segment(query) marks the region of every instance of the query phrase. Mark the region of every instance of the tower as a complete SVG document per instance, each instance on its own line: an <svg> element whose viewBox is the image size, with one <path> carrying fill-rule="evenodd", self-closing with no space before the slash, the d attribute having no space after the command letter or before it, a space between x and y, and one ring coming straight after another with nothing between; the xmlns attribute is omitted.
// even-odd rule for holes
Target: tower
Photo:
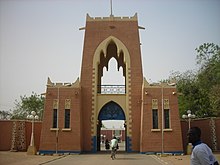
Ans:
<svg viewBox="0 0 220 165"><path fill-rule="evenodd" d="M87 151L93 150L97 150L96 145L97 141L99 138L97 134L97 122L100 122L98 118L101 109L107 104L112 101L122 109L126 119L121 119L126 121L126 147L127 151L139 151L140 123L141 105L136 103L141 99L143 76L142 69L139 34L138 28L137 13L132 17L114 17L114 16L99 18L91 18L88 14L86 20L85 33L82 64L81 75L81 84L83 104L82 106L83 126L83 149ZM102 94L101 91L105 84L101 84L101 78L103 74L103 67L108 67L108 63L111 58L116 58L118 66L123 68L123 75L125 79L124 93L120 94Z"/></svg>

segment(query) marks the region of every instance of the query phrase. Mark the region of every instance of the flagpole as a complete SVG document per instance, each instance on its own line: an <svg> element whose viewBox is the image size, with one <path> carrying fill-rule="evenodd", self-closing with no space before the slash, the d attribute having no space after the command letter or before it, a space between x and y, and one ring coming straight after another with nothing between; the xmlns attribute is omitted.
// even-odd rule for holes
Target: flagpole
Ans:
<svg viewBox="0 0 220 165"><path fill-rule="evenodd" d="M112 11L112 0L110 0L111 13L110 16L113 16Z"/></svg>

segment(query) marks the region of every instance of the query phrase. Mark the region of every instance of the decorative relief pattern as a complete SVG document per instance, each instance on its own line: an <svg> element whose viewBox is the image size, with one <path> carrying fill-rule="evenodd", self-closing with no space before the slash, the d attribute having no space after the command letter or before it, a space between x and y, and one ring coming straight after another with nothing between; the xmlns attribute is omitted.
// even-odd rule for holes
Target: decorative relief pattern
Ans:
<svg viewBox="0 0 220 165"><path fill-rule="evenodd" d="M99 88L101 88L101 94L125 94L126 92L126 86L124 85L100 85Z"/></svg>
<svg viewBox="0 0 220 165"><path fill-rule="evenodd" d="M152 109L158 109L158 100L156 99L152 99Z"/></svg>
<svg viewBox="0 0 220 165"><path fill-rule="evenodd" d="M16 127L17 129L16 121L13 121L12 134L12 138L11 147L11 151L17 151L16 138L17 140L16 135L17 137L17 132Z"/></svg>
<svg viewBox="0 0 220 165"><path fill-rule="evenodd" d="M97 121L96 112L97 114L96 110L97 112L96 107L96 92L95 87L96 89L95 80L95 69L93 69L92 72L92 105L91 120L91 137L96 136L97 130L96 131L97 127L96 126L97 122L95 121ZM93 144L93 148L94 146L96 144Z"/></svg>
<svg viewBox="0 0 220 165"><path fill-rule="evenodd" d="M169 103L169 99L164 99L164 109L170 109Z"/></svg>
<svg viewBox="0 0 220 165"><path fill-rule="evenodd" d="M54 99L53 102L53 109L58 109L58 105L59 103L58 99Z"/></svg>
<svg viewBox="0 0 220 165"><path fill-rule="evenodd" d="M20 151L26 150L26 141L25 134L26 136L25 131L25 121L19 121L18 124L18 140L17 138L18 143L17 144L19 152Z"/></svg>
<svg viewBox="0 0 220 165"><path fill-rule="evenodd" d="M128 85L126 85L127 87L128 92L125 93L127 93L128 101L127 105L128 107L128 117L127 121L128 119L127 126L127 135L128 137L132 137L132 127L131 129L132 123L132 114L131 99L131 70L132 69L128 68L128 74L127 72L128 81Z"/></svg>
<svg viewBox="0 0 220 165"><path fill-rule="evenodd" d="M217 144L216 129L215 122L214 118L210 118L210 124L209 122L211 133L212 147L212 148L215 152L217 149Z"/></svg>
<svg viewBox="0 0 220 165"><path fill-rule="evenodd" d="M65 102L65 109L70 109L71 107L71 99L66 99Z"/></svg>
<svg viewBox="0 0 220 165"><path fill-rule="evenodd" d="M11 151L22 151L26 150L26 140L25 136L26 138L25 129L25 121L15 121L13 122L12 133L12 138L11 147Z"/></svg>

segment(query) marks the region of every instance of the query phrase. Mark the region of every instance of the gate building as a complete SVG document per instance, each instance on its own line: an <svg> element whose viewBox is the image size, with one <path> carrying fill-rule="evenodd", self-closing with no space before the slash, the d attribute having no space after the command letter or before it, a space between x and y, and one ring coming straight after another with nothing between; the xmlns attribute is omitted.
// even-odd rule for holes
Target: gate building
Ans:
<svg viewBox="0 0 220 165"><path fill-rule="evenodd" d="M131 17L116 17L112 15L108 17L90 17L87 13L86 20L86 26L80 29L85 30L83 52L81 70L81 76L73 83L54 83L48 78L46 91L44 115L40 143L39 153L70 153L93 152L100 151L101 129L103 120L123 120L125 131L125 148L126 152L138 152L142 153L155 152L183 153L181 131L178 107L178 102L175 84L149 84L143 76L139 32L143 28L138 25L137 13ZM104 84L102 80L104 68L108 71L109 67L109 61L112 59L116 60L118 70L122 70L124 83L120 84Z"/></svg>

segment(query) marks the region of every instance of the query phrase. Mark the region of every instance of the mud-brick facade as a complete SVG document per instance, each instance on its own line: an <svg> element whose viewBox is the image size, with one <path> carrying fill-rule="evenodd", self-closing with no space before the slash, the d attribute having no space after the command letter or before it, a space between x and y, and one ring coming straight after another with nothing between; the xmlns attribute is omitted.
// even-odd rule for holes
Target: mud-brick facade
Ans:
<svg viewBox="0 0 220 165"><path fill-rule="evenodd" d="M81 93L79 85L79 79L69 87L68 84L64 84L60 83L54 84L48 79L45 103L44 118L43 118L41 135L40 146L39 150L45 153L50 153L55 151L66 152L81 152L82 148L81 146L82 142L81 140L82 136L81 115L81 99L80 97ZM71 111L69 112L70 117L69 127L65 128L65 111L67 110ZM58 110L58 118L54 117L54 116ZM54 122L58 122L58 128L54 123Z"/></svg>
<svg viewBox="0 0 220 165"><path fill-rule="evenodd" d="M141 117L142 121L141 122L141 151L144 152L149 151L156 152L160 151L169 152L182 152L182 137L181 126L179 118L178 103L176 92L176 87L171 84L156 84L152 85L144 81L143 88L142 112ZM158 118L158 126L154 126L153 117L156 110ZM162 108L164 110L162 113ZM163 126L161 125L163 121ZM164 116L163 118L162 120L162 116Z"/></svg>
<svg viewBox="0 0 220 165"><path fill-rule="evenodd" d="M96 152L100 150L101 121L106 120L124 120L126 152L138 152L142 153L151 152L183 152L181 132L178 109L178 104L175 86L170 86L173 84L149 84L143 77L140 45L139 30L143 28L138 25L137 13L132 17L115 17L112 15L109 17L91 17L87 15L86 22L86 26L80 29L85 31L81 71L80 79L75 82L70 84L54 83L49 79L47 85L46 98L40 145L40 153L46 153L85 152ZM112 86L108 84L103 84L102 80L103 74L103 68L109 68L109 60L113 58L117 61L117 68L123 70L124 83Z"/></svg>

